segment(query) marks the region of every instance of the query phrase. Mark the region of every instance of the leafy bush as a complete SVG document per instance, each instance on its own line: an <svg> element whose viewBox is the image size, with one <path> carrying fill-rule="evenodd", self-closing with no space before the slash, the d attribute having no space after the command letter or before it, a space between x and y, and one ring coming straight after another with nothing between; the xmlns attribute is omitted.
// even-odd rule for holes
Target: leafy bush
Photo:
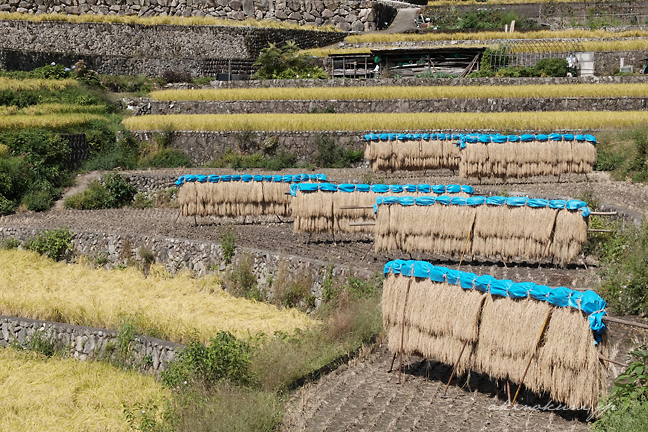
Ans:
<svg viewBox="0 0 648 432"><path fill-rule="evenodd" d="M224 331L219 331L217 335L211 339L209 345L199 342L197 335L193 335L189 343L176 360L170 363L168 369L160 375L164 385L173 388L184 386L190 382L199 383L208 387L222 380L229 380L235 383L246 384L250 379L249 370L251 346L246 342L238 339L232 334Z"/></svg>
<svg viewBox="0 0 648 432"><path fill-rule="evenodd" d="M5 250L10 250L15 249L19 247L21 243L19 239L13 238L6 238L0 245L0 249Z"/></svg>
<svg viewBox="0 0 648 432"><path fill-rule="evenodd" d="M137 191L135 187L118 174L113 173L102 176L101 180L92 182L86 190L66 198L64 202L64 207L68 209L89 210L95 209L120 208L132 202Z"/></svg>
<svg viewBox="0 0 648 432"><path fill-rule="evenodd" d="M56 261L63 259L67 252L71 250L73 246L72 241L72 236L66 228L62 228L55 230L45 230L40 234L27 240L23 245L25 249L33 251L46 256Z"/></svg>
<svg viewBox="0 0 648 432"><path fill-rule="evenodd" d="M252 271L252 259L250 255L245 255L239 260L238 265L235 266L227 276L226 281L226 286L229 292L237 296L258 301L262 301L265 299L263 293L259 290L256 277Z"/></svg>
<svg viewBox="0 0 648 432"><path fill-rule="evenodd" d="M107 170L111 170L119 167L123 169L132 169L137 167L138 163L140 148L139 142L134 138L130 132L125 132L123 138L116 143L111 145L94 156L83 164L81 171Z"/></svg>
<svg viewBox="0 0 648 432"><path fill-rule="evenodd" d="M255 79L292 79L296 78L305 79L320 79L327 78L326 73L319 67L314 65L312 57L299 52L299 47L292 41L288 41L282 48L278 47L274 44L270 43L268 47L263 48L257 60L254 65L260 67L254 75Z"/></svg>
<svg viewBox="0 0 648 432"><path fill-rule="evenodd" d="M193 166L190 158L180 150L173 148L164 148L145 158L141 162L141 166L145 168L176 168L183 167L187 168Z"/></svg>
<svg viewBox="0 0 648 432"><path fill-rule="evenodd" d="M231 227L225 227L221 229L220 238L220 244L223 255L223 260L226 264L230 264L236 250L236 244L237 240L236 235L236 231Z"/></svg>
<svg viewBox="0 0 648 432"><path fill-rule="evenodd" d="M564 58L545 58L540 60L535 64L534 68L540 76L557 77L564 77L567 75L568 67L568 61Z"/></svg>
<svg viewBox="0 0 648 432"><path fill-rule="evenodd" d="M32 211L38 212L48 210L52 205L52 198L51 194L44 190L38 191L32 191L28 193L23 197L23 201L27 208Z"/></svg>
<svg viewBox="0 0 648 432"><path fill-rule="evenodd" d="M648 430L648 350L645 345L630 352L630 357L635 360L627 367L626 371L617 377L611 394L604 401L604 403L614 407L608 411L594 424L593 430L597 431L614 432L636 432Z"/></svg>
<svg viewBox="0 0 648 432"><path fill-rule="evenodd" d="M315 137L315 143L317 147L317 152L314 158L314 163L321 168L345 168L364 159L364 152L350 149L345 150L338 146L333 139L323 134L317 134Z"/></svg>

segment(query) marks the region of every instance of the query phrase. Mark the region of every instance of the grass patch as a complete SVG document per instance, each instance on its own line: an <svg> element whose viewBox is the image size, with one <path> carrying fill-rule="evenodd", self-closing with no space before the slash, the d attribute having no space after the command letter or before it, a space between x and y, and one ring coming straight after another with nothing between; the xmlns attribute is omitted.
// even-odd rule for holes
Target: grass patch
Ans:
<svg viewBox="0 0 648 432"><path fill-rule="evenodd" d="M602 171L609 171L614 179L622 181L643 182L648 181L648 127L644 126L631 130L621 132L617 134L604 134L600 142L597 146L597 163L594 169Z"/></svg>
<svg viewBox="0 0 648 432"><path fill-rule="evenodd" d="M432 130L485 129L505 131L552 131L558 129L581 130L604 129L622 129L635 127L648 122L648 112L642 111L610 112L522 112L500 113L408 113L318 114L262 114L160 115L129 117L122 122L128 130L161 130L165 125L169 125L175 130L208 131L233 131L249 129L264 131L382 131Z"/></svg>
<svg viewBox="0 0 648 432"><path fill-rule="evenodd" d="M0 289L0 314L10 315L105 328L119 328L123 316L139 316L137 333L148 334L154 331L157 337L179 342L186 342L196 329L202 340L207 340L221 330L229 331L240 337L261 332L272 334L276 331L292 333L298 328L307 328L316 324L313 320L296 310L278 310L274 306L234 297L223 291L218 276L209 276L196 280L185 274L172 278L158 266L154 266L146 279L138 269L128 267L124 270L97 270L82 266L70 266L63 263L56 263L35 253L12 250L0 252L0 279L4 281Z"/></svg>
<svg viewBox="0 0 648 432"><path fill-rule="evenodd" d="M71 79L56 80L48 79L14 79L7 77L0 76L0 91L4 92L9 91L13 92L29 90L31 91L38 90L63 90L72 87L78 86L78 81Z"/></svg>
<svg viewBox="0 0 648 432"><path fill-rule="evenodd" d="M4 116L0 118L0 131L27 129L28 128L40 128L55 131L62 131L69 128L79 128L93 121L109 121L104 117L96 114L78 113L69 113L67 114L48 114L39 116L23 114Z"/></svg>
<svg viewBox="0 0 648 432"><path fill-rule="evenodd" d="M270 28L308 30L330 32L336 32L340 31L331 25L321 26L320 27L307 25L304 26L271 20L264 20L260 21L250 18L240 21L210 17L190 17L160 16L146 18L134 16L104 15L90 15L86 14L78 15L50 14L43 14L36 16L32 14L10 13L2 12L0 15L0 20L15 20L35 22L44 22L97 23L124 24L150 26L166 25L183 26L219 26L240 27L244 26L249 27Z"/></svg>
<svg viewBox="0 0 648 432"><path fill-rule="evenodd" d="M148 401L163 401L171 393L156 382L155 378L137 373L120 370L108 364L99 362L80 362L74 359L63 359L55 356L50 358L31 352L21 352L10 348L0 349L0 430L11 431L21 431L36 430L46 432L88 431L92 430L129 431L129 426L122 412L122 402L131 405Z"/></svg>
<svg viewBox="0 0 648 432"><path fill-rule="evenodd" d="M417 87L414 93L410 87L365 87L331 88L320 87L314 88L276 88L238 89L174 90L155 91L150 94L153 99L167 101L180 101L184 100L201 101L215 100L224 101L251 100L372 100L433 99L451 98L456 99L511 98L584 97L648 97L648 87L644 84L567 84L563 85L469 86L437 86Z"/></svg>

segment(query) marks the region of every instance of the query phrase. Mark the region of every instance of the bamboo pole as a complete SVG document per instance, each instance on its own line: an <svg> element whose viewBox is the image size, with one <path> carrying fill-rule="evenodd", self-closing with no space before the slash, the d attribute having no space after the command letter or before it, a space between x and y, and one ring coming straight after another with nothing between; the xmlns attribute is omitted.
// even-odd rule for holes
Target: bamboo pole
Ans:
<svg viewBox="0 0 648 432"><path fill-rule="evenodd" d="M598 355L600 360L615 364L621 366L626 367L627 365L625 364L614 360L606 357L600 354Z"/></svg>
<svg viewBox="0 0 648 432"><path fill-rule="evenodd" d="M338 208L344 210L353 209L372 209L375 207L371 206L342 206Z"/></svg>
<svg viewBox="0 0 648 432"><path fill-rule="evenodd" d="M460 361L468 342L468 340L466 340L461 350L458 358L456 362L455 363L448 382L445 388L443 396L446 396L448 388L449 388L452 378L453 378Z"/></svg>
<svg viewBox="0 0 648 432"><path fill-rule="evenodd" d="M617 318L604 315L601 320L608 322L612 322L625 325L637 327L645 329L648 329L648 325L646 324L633 322L631 321L624 320Z"/></svg>
<svg viewBox="0 0 648 432"><path fill-rule="evenodd" d="M373 226L377 224L375 222L371 222L365 221L363 222L351 222L350 221L349 226Z"/></svg>
<svg viewBox="0 0 648 432"><path fill-rule="evenodd" d="M609 233L613 232L613 230L605 229L587 229L588 232L600 232Z"/></svg>
<svg viewBox="0 0 648 432"><path fill-rule="evenodd" d="M404 304L403 311L401 337L400 355L399 368L399 373L398 384L402 383L401 382L402 366L403 354L404 342L405 320L405 315L408 298L412 279L409 277Z"/></svg>
<svg viewBox="0 0 648 432"><path fill-rule="evenodd" d="M618 212L614 211L610 212L591 212L590 215L605 216L619 215L618 214Z"/></svg>
<svg viewBox="0 0 648 432"><path fill-rule="evenodd" d="M510 405L510 409L513 407L521 389L532 360L536 353L549 320L553 310L553 305L547 313L543 326L537 340L534 350L531 355L528 362L523 375L512 402Z"/></svg>
<svg viewBox="0 0 648 432"><path fill-rule="evenodd" d="M472 220L472 221L470 230L466 239L462 253L459 264L457 268L458 270L461 265L465 254L465 253L468 243L473 234L476 219L477 211L476 209Z"/></svg>

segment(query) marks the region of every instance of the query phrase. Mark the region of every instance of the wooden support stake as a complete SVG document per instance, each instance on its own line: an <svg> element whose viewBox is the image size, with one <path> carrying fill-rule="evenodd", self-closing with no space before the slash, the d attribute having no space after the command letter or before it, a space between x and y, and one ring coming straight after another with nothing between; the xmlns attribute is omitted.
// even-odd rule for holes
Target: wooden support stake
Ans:
<svg viewBox="0 0 648 432"><path fill-rule="evenodd" d="M599 359L604 361L618 365L624 367L628 366L627 365L623 363L615 361L600 354L599 355Z"/></svg>
<svg viewBox="0 0 648 432"><path fill-rule="evenodd" d="M646 324L633 322L631 321L624 320L617 318L604 315L601 320L608 322L612 322L641 328L646 329L648 329L648 325Z"/></svg>
<svg viewBox="0 0 648 432"><path fill-rule="evenodd" d="M178 220L182 213L182 210L180 210L174 222L174 224L177 223Z"/></svg>
<svg viewBox="0 0 648 432"><path fill-rule="evenodd" d="M361 260L362 263L366 257L373 247L375 242L375 241L376 240L372 241L369 248Z"/></svg>
<svg viewBox="0 0 648 432"><path fill-rule="evenodd" d="M536 353L542 339L545 330L551 316L553 309L553 305L547 313L545 320L540 333L537 340L534 350L531 355L527 364L526 368L511 404L510 403L510 408L513 408L523 384L525 378L529 368L532 360Z"/></svg>
<svg viewBox="0 0 648 432"><path fill-rule="evenodd" d="M397 353L394 353L391 364L390 368L388 372L389 374L393 369L393 367Z"/></svg>
<svg viewBox="0 0 648 432"><path fill-rule="evenodd" d="M474 215L468 235L465 242L461 257L457 269L461 266L465 253L468 243L473 234L476 219L477 211L477 209L474 214Z"/></svg>
<svg viewBox="0 0 648 432"><path fill-rule="evenodd" d="M613 230L605 229L587 229L587 232L602 232L609 233L613 232Z"/></svg>
<svg viewBox="0 0 648 432"><path fill-rule="evenodd" d="M444 396L446 396L447 391L450 385L452 378L453 378L461 358L466 347L468 342L468 340L466 340L461 350L458 358L454 366L452 371L448 382L445 388L443 397Z"/></svg>
<svg viewBox="0 0 648 432"><path fill-rule="evenodd" d="M402 321L401 339L400 354L399 369L399 373L398 384L402 383L401 382L402 366L403 356L404 342L405 320L406 307L408 299L411 283L412 279L409 277L406 293L403 311Z"/></svg>
<svg viewBox="0 0 648 432"><path fill-rule="evenodd" d="M619 215L618 214L618 212L614 211L610 212L591 212L590 215L605 216Z"/></svg>
<svg viewBox="0 0 648 432"><path fill-rule="evenodd" d="M508 378L506 380L507 393L508 401L509 405L511 403L511 399L510 382Z"/></svg>
<svg viewBox="0 0 648 432"><path fill-rule="evenodd" d="M371 206L342 206L338 208L342 210L357 209L372 209L375 207Z"/></svg>
<svg viewBox="0 0 648 432"><path fill-rule="evenodd" d="M377 224L374 222L370 222L366 221L364 222L351 222L350 221L349 226L373 226Z"/></svg>

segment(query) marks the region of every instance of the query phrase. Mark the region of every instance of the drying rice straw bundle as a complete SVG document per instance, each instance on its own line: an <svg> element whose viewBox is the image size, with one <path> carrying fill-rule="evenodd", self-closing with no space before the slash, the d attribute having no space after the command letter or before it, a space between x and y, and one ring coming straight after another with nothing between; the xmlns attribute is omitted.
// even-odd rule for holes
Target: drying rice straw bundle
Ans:
<svg viewBox="0 0 648 432"><path fill-rule="evenodd" d="M181 212L182 216L188 216L196 214L196 204L197 198L196 183L192 182L188 182L183 184L178 193L178 201L181 207Z"/></svg>
<svg viewBox="0 0 648 432"><path fill-rule="evenodd" d="M421 155L423 159L422 163L422 167L443 167L444 155L443 141L436 139L431 139L429 140L421 140L420 145L422 150ZM426 168L419 168L424 169Z"/></svg>
<svg viewBox="0 0 648 432"><path fill-rule="evenodd" d="M582 246L587 240L587 223L579 210L573 211L565 209L561 209L558 213L556 220L553 240L550 248L551 254L555 262L564 265L572 261L582 251Z"/></svg>
<svg viewBox="0 0 648 432"><path fill-rule="evenodd" d="M592 172L593 167L596 163L596 148L592 143L585 141L578 141L574 140L572 144L572 153L573 157L572 162L571 172L587 174Z"/></svg>
<svg viewBox="0 0 648 432"><path fill-rule="evenodd" d="M342 209L339 207L355 207L353 206L367 207L372 206L375 202L375 198L378 194L371 192L345 192L337 191L334 196L333 208L335 223L334 229L339 232L366 233L374 233L373 226L350 226L349 223L366 221L374 218L374 214L373 209Z"/></svg>

